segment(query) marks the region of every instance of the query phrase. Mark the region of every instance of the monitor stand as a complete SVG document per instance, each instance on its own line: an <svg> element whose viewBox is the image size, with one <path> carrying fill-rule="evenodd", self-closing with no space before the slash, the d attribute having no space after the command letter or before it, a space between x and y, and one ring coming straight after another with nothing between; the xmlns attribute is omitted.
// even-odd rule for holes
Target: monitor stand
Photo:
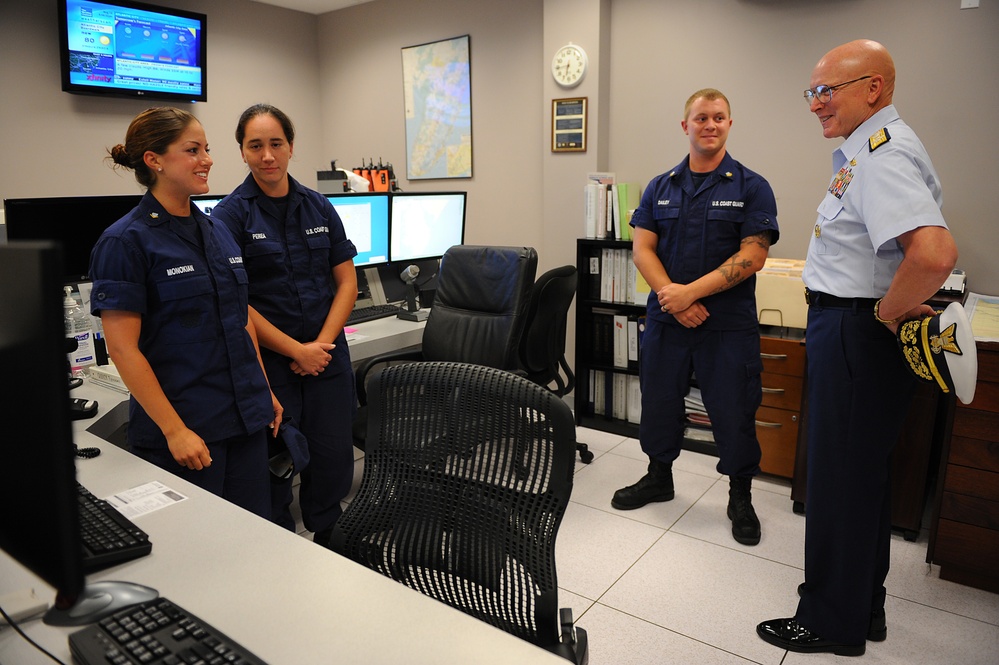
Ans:
<svg viewBox="0 0 999 665"><path fill-rule="evenodd" d="M45 613L43 620L45 624L56 626L76 626L94 623L126 607L157 598L159 594L155 589L134 583L119 581L100 581L86 584L84 589L74 602L57 595L56 604Z"/></svg>

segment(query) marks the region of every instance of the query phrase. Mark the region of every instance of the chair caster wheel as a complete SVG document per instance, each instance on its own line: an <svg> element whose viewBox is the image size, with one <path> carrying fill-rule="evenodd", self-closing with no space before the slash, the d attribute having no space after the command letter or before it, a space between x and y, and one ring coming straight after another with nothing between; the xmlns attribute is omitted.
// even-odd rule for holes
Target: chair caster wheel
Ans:
<svg viewBox="0 0 999 665"><path fill-rule="evenodd" d="M583 463L588 464L592 462L594 458L594 453L588 450L587 444L577 444L577 449L579 453L580 459Z"/></svg>

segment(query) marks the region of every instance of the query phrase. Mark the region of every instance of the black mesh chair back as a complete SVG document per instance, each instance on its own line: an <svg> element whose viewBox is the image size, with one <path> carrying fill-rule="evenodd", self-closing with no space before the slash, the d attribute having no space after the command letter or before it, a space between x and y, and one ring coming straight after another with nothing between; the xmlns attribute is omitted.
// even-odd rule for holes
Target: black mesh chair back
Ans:
<svg viewBox="0 0 999 665"><path fill-rule="evenodd" d="M568 311L576 292L577 271L575 266L566 265L545 272L537 281L534 286L528 311L526 328L520 342L520 356L522 367L528 378L534 382L547 387L561 397L574 389L575 377L565 358L566 334Z"/></svg>
<svg viewBox="0 0 999 665"><path fill-rule="evenodd" d="M531 292L537 269L537 252L530 247L497 247L462 245L448 249L441 261L435 298L426 326L422 342L423 359L430 361L441 360L471 363L504 369L514 369L518 363L518 346L524 330Z"/></svg>
<svg viewBox="0 0 999 665"><path fill-rule="evenodd" d="M580 663L586 663L586 631L572 628L571 611L558 612L554 541L571 493L576 431L569 407L550 391L512 373L466 363L422 362L391 366L376 373L370 381L368 433L363 475L359 491L333 530L332 549L347 557L494 626Z"/></svg>

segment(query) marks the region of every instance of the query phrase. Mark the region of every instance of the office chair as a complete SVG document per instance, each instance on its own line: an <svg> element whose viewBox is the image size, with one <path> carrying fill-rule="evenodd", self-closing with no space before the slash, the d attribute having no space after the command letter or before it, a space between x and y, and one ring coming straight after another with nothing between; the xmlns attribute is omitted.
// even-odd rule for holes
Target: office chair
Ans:
<svg viewBox="0 0 999 665"><path fill-rule="evenodd" d="M353 424L354 446L363 450L365 446L367 410L366 381L373 368L394 361L448 361L472 363L513 371L519 368L519 344L525 326L531 293L537 269L537 252L530 247L495 247L460 245L447 250L441 260L436 295L422 336L422 348L417 351L395 351L377 355L360 363L355 372L359 408Z"/></svg>
<svg viewBox="0 0 999 665"><path fill-rule="evenodd" d="M575 295L577 284L577 271L574 265L566 265L545 272L533 286L526 327L520 343L520 356L521 368L529 380L545 387L561 398L575 388L575 377L565 357L566 333L568 310ZM595 458L584 442L576 445L582 462L589 463Z"/></svg>
<svg viewBox="0 0 999 665"><path fill-rule="evenodd" d="M405 585L581 665L588 661L586 631L573 627L571 609L558 610L555 538L570 496L574 471L575 427L570 408L552 392L513 373L467 363L423 362L394 365L376 372L371 381L367 445L363 475L358 493L333 529L331 549Z"/></svg>

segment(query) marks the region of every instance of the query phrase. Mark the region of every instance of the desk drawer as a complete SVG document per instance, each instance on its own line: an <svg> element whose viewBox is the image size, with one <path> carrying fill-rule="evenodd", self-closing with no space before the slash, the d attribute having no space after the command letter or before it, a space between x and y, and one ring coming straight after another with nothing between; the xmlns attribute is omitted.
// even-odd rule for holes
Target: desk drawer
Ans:
<svg viewBox="0 0 999 665"><path fill-rule="evenodd" d="M952 464L979 469L992 472L999 473L999 441L990 441L954 435L951 440L951 447L948 462Z"/></svg>
<svg viewBox="0 0 999 665"><path fill-rule="evenodd" d="M996 439L999 428L999 413L967 408L959 407L955 410L952 435L958 437L965 437L987 441Z"/></svg>
<svg viewBox="0 0 999 665"><path fill-rule="evenodd" d="M802 385L802 377L764 372L762 379L763 394L762 405L782 409L786 409L798 412L801 407Z"/></svg>
<svg viewBox="0 0 999 665"><path fill-rule="evenodd" d="M767 337L761 337L761 355L764 367L764 372L795 376L800 377L804 376L805 366L805 347L799 340L789 340Z"/></svg>
<svg viewBox="0 0 999 665"><path fill-rule="evenodd" d="M766 473L787 478L793 477L799 424L799 412L763 406L756 413L756 431L762 453L761 470Z"/></svg>
<svg viewBox="0 0 999 665"><path fill-rule="evenodd" d="M952 464L948 464L944 489L946 491L979 498L999 503L999 472L995 473L978 469ZM999 504L997 503L997 512L999 512Z"/></svg>
<svg viewBox="0 0 999 665"><path fill-rule="evenodd" d="M999 502L991 501L981 498L948 492L943 492L940 513L941 518L981 527L995 531L999 531Z"/></svg>
<svg viewBox="0 0 999 665"><path fill-rule="evenodd" d="M938 523L937 540L933 561L943 566L954 564L969 571L985 575L999 581L999 531L979 527L941 518Z"/></svg>

